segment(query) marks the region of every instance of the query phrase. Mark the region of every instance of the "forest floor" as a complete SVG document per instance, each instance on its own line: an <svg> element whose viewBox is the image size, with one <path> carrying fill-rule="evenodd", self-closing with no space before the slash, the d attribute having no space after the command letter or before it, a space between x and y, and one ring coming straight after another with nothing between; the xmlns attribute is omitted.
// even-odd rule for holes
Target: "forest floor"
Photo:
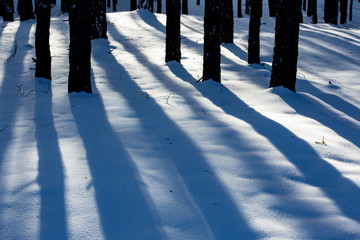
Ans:
<svg viewBox="0 0 360 240"><path fill-rule="evenodd" d="M35 21L0 22L0 239L176 239L180 240L279 239L360 239L360 2L354 1L354 21L344 25L310 24L310 18L305 17L300 32L296 94L282 87L268 89L271 69L275 19L263 16L261 28L261 64L247 64L248 17L235 20L235 43L222 45L222 84L211 81L197 82L202 75L203 27L202 7L191 3L189 9L190 15L181 17L182 51L181 63L173 62L165 63L165 32L166 16L141 10L108 13L108 40L93 40L92 45L92 93L67 94L69 33L67 17L54 10L51 26L52 81L34 78L34 43Z"/></svg>

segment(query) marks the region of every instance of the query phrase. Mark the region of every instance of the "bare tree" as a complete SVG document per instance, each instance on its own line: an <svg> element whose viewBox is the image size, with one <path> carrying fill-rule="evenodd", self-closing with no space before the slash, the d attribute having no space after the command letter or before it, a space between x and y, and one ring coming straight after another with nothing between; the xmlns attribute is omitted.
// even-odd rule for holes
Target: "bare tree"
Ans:
<svg viewBox="0 0 360 240"><path fill-rule="evenodd" d="M91 39L98 39L100 38L107 39L107 31L106 10L106 0L89 0L91 9L90 11L91 23Z"/></svg>
<svg viewBox="0 0 360 240"><path fill-rule="evenodd" d="M20 21L25 21L31 19L35 19L34 13L33 10L33 5L32 0L18 0L18 4L17 7L20 17Z"/></svg>
<svg viewBox="0 0 360 240"><path fill-rule="evenodd" d="M167 62L175 60L175 61L180 62L181 58L181 53L180 24L180 17L181 5L180 0L166 0L166 17L167 15L166 22L166 52L165 61Z"/></svg>
<svg viewBox="0 0 360 240"><path fill-rule="evenodd" d="M250 17L249 25L248 52L248 63L251 64L256 63L260 64L260 36L261 14L261 10L262 0L251 0Z"/></svg>

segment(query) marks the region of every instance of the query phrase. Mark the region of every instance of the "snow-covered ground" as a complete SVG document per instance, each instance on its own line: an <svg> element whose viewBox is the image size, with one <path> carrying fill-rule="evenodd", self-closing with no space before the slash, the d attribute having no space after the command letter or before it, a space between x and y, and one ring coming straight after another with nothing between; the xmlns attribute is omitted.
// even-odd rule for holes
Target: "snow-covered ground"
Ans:
<svg viewBox="0 0 360 240"><path fill-rule="evenodd" d="M93 40L92 59L93 94L67 94L68 58L68 17L59 13L58 5L54 8L51 26L52 80L34 79L34 41L35 21L0 22L0 239L147 239L207 240L254 239L360 239L360 3L354 0L354 21L338 26L324 24L321 18L323 3L319 3L319 24L313 26L306 16L300 32L297 94L283 88L269 89L275 18L268 18L265 2L261 30L261 64L247 65L247 40L248 18L235 19L235 44L222 45L222 85L211 81L196 83L202 74L203 6L195 6L195 0L190 2L189 16L181 16L182 54L181 64L175 62L165 63L165 15L142 11L128 12L123 0L119 4L120 12L108 13L108 40Z"/></svg>

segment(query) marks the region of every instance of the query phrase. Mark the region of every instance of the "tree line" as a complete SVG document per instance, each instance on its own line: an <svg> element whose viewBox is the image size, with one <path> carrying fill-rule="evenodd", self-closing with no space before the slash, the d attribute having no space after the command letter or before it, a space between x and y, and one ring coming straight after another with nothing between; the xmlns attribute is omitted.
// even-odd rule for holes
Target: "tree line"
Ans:
<svg viewBox="0 0 360 240"><path fill-rule="evenodd" d="M117 0L61 0L61 9L63 13L68 12L69 16L70 35L68 92L84 92L91 93L91 39L107 38L106 8L112 6L115 12ZM302 20L302 10L307 10L307 15L312 17L312 23L317 23L317 0L268 0L269 15L276 17L275 28L275 39L273 53L273 59L269 87L283 86L295 92L299 34L299 27ZM221 61L220 44L225 43L233 43L234 31L233 0L204 0L204 17L203 75L199 80L205 81L211 79L221 83ZM33 0L19 0L17 7L21 21L32 19L36 18L35 49L36 58L32 58L36 64L35 77L51 79L51 59L49 37L51 10L52 5L56 4L56 0L34 0L35 10L33 11ZM188 14L188 0L166 0L166 24L165 61L181 61L180 14ZM262 0L245 0L245 14L250 14L248 41L248 64L260 64L260 29L263 4ZM337 24L339 8L340 8L340 23L346 23L348 0L325 0L324 15L324 21L328 23ZM14 0L0 0L0 14L4 21L14 21ZM130 10L142 8L154 12L154 0L130 0ZM242 1L238 0L237 17L242 17ZM157 1L157 13L162 12L161 0ZM349 18L352 19L352 8L353 0L350 0L350 11ZM200 0L197 0L196 4L200 4Z"/></svg>

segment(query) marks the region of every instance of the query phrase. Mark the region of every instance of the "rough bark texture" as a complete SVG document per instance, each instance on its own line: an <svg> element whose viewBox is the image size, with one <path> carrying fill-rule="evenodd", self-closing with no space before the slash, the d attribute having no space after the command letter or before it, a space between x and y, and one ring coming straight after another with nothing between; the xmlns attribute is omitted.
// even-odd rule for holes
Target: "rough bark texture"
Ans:
<svg viewBox="0 0 360 240"><path fill-rule="evenodd" d="M347 17L347 10L348 0L340 0L340 24L342 24L346 23Z"/></svg>
<svg viewBox="0 0 360 240"><path fill-rule="evenodd" d="M261 15L261 11L260 11L262 3L262 0L251 0L250 17L249 23L249 27L248 50L248 63L251 64L256 63L260 63L260 33Z"/></svg>
<svg viewBox="0 0 360 240"><path fill-rule="evenodd" d="M35 40L36 64L35 73L35 77L42 78L51 79L51 58L49 40L50 27L51 5L51 0L35 0L36 27Z"/></svg>
<svg viewBox="0 0 360 240"><path fill-rule="evenodd" d="M238 18L242 18L242 0L238 0L237 5L237 16Z"/></svg>
<svg viewBox="0 0 360 240"><path fill-rule="evenodd" d="M233 7L232 0L220 0L221 17L220 36L220 43L233 43L234 35L234 24Z"/></svg>
<svg viewBox="0 0 360 240"><path fill-rule="evenodd" d="M12 0L1 0L0 2L1 14L3 17L3 21L14 21L14 1Z"/></svg>
<svg viewBox="0 0 360 240"><path fill-rule="evenodd" d="M71 3L70 1L72 0L61 0L61 10L63 13L68 12L69 12L70 7Z"/></svg>
<svg viewBox="0 0 360 240"><path fill-rule="evenodd" d="M337 18L338 20L338 0L325 0L324 13L324 19L325 23L329 23L336 24L338 23Z"/></svg>
<svg viewBox="0 0 360 240"><path fill-rule="evenodd" d="M34 13L33 10L33 5L32 0L18 0L18 4L17 8L20 16L20 21L25 21L31 19L35 19Z"/></svg>
<svg viewBox="0 0 360 240"><path fill-rule="evenodd" d="M167 62L175 60L175 61L180 62L181 57L181 53L180 24L180 19L181 5L180 0L166 0L166 17L167 15L166 24L166 52L165 61Z"/></svg>
<svg viewBox="0 0 360 240"><path fill-rule="evenodd" d="M275 41L271 75L270 87L283 86L295 92L295 88L297 67L298 47L299 33L299 11L301 11L301 0L295 0L291 1L283 0L277 14L275 30Z"/></svg>
<svg viewBox="0 0 360 240"><path fill-rule="evenodd" d="M130 11L133 11L137 9L137 1L135 0L130 0Z"/></svg>
<svg viewBox="0 0 360 240"><path fill-rule="evenodd" d="M312 22L313 24L317 24L318 23L317 8L317 0L312 0Z"/></svg>
<svg viewBox="0 0 360 240"><path fill-rule="evenodd" d="M203 76L203 80L213 79L214 81L221 82L221 72L220 65L221 61L220 50L220 21L221 15L220 4L220 0L206 0L205 3L204 29L204 45Z"/></svg>
<svg viewBox="0 0 360 240"><path fill-rule="evenodd" d="M188 0L182 0L182 14L183 14L187 15L188 13Z"/></svg>
<svg viewBox="0 0 360 240"><path fill-rule="evenodd" d="M106 0L89 0L91 3L91 12L90 10L91 18L91 39L98 39L100 38L107 39L107 31L106 10Z"/></svg>
<svg viewBox="0 0 360 240"><path fill-rule="evenodd" d="M91 65L90 59L91 55L90 20L90 15L89 10L90 8L88 0L73 0L72 6L69 12L70 34L70 43L69 60L70 64L69 79L68 92L83 92L91 93L91 81L90 77Z"/></svg>

